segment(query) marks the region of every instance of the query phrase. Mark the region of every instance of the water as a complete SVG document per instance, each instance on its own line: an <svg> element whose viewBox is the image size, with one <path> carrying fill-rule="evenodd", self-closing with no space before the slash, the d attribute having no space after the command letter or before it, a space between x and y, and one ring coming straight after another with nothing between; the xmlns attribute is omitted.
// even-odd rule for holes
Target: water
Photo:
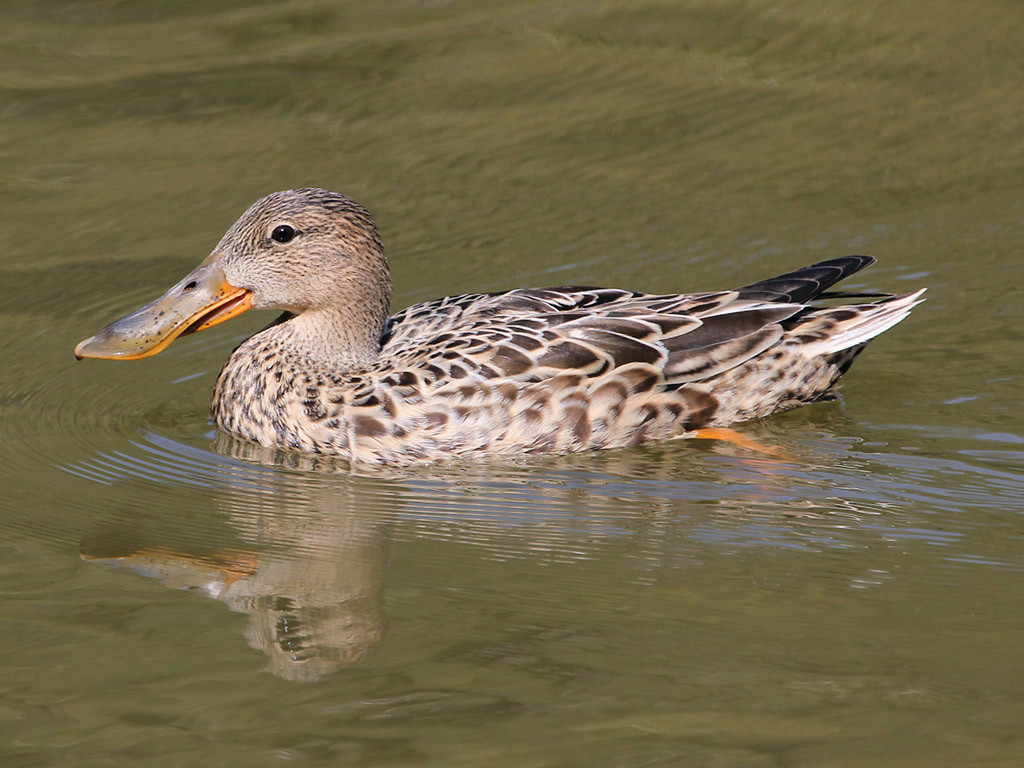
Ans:
<svg viewBox="0 0 1024 768"><path fill-rule="evenodd" d="M0 756L4 765L397 765L1019 766L1024 760L1022 557L1024 436L1021 401L1024 152L1019 47L1024 21L1015 3L617 3L235 3L5 2L0 62L2 275L0 397L0 650ZM271 190L312 184L347 192L375 212L393 264L396 308L449 293L572 282L657 290L720 290L844 252L872 252L880 262L849 287L930 293L910 319L873 343L844 382L841 398L743 427L744 433L785 450L780 460L704 442L357 475L289 456L257 457L206 423L212 380L232 346L269 319L249 315L182 341L151 361L74 363L73 344L163 291L202 259L245 206Z"/></svg>

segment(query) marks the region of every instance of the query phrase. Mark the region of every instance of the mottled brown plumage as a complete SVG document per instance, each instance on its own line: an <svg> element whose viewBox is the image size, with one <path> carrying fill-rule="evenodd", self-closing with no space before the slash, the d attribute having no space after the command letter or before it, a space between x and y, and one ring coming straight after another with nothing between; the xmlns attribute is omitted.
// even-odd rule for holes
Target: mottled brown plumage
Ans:
<svg viewBox="0 0 1024 768"><path fill-rule="evenodd" d="M918 303L921 292L901 296L825 293L831 285L874 262L869 256L845 256L732 291L678 295L654 295L615 289L562 287L455 296L412 306L388 318L390 280L378 232L366 210L346 197L322 190L305 189L276 193L256 203L233 225L204 265L224 278L218 306L233 307L239 301L286 310L280 320L238 346L220 373L213 398L212 418L223 429L267 446L334 455L369 464L405 464L456 456L549 451L566 452L633 445L648 440L685 436L695 430L760 417L826 396L868 340L900 321ZM79 345L79 356L140 357L153 352L119 351L134 323L189 287L188 276L161 299ZM171 336L212 325L237 311L206 308L176 326ZM874 302L810 308L812 299L873 298ZM157 352L170 341L146 341Z"/></svg>

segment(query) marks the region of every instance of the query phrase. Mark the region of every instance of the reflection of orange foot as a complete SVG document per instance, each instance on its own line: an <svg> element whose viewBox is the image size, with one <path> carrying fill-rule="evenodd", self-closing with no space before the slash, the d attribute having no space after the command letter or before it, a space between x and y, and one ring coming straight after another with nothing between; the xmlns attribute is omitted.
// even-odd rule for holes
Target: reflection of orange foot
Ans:
<svg viewBox="0 0 1024 768"><path fill-rule="evenodd" d="M782 459L788 458L782 449L763 444L734 430L726 428L703 428L695 431L692 436L698 439L721 440L745 449L751 450L766 454Z"/></svg>

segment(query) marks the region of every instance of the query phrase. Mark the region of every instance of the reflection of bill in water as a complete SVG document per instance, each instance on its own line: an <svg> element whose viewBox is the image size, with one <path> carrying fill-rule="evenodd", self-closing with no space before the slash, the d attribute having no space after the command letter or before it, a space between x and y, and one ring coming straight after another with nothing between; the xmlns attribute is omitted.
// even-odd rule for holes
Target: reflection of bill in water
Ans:
<svg viewBox="0 0 1024 768"><path fill-rule="evenodd" d="M226 603L231 609L249 615L246 636L251 646L267 654L269 672L289 680L312 681L364 657L382 638L385 621L379 604L387 553L385 538L375 525L360 525L352 516L327 514L281 515L275 517L264 508L257 514L260 544L267 545L264 551L223 548L197 555L156 545L110 554L107 543L92 542L82 559L126 567L145 576L160 578L167 587L199 591ZM252 530L251 520L242 528Z"/></svg>

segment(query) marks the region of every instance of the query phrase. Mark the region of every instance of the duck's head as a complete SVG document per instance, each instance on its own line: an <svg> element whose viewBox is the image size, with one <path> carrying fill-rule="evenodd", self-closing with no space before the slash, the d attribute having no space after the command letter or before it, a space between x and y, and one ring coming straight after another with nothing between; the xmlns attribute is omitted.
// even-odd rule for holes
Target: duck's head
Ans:
<svg viewBox="0 0 1024 768"><path fill-rule="evenodd" d="M251 309L281 309L298 316L305 313L331 316L334 325L365 328L368 338L378 337L389 312L390 280L378 231L368 211L347 196L321 189L307 188L274 193L256 202L232 225L210 256L156 301L118 320L76 347L75 356L124 360L139 359L157 354L179 336L203 330Z"/></svg>

